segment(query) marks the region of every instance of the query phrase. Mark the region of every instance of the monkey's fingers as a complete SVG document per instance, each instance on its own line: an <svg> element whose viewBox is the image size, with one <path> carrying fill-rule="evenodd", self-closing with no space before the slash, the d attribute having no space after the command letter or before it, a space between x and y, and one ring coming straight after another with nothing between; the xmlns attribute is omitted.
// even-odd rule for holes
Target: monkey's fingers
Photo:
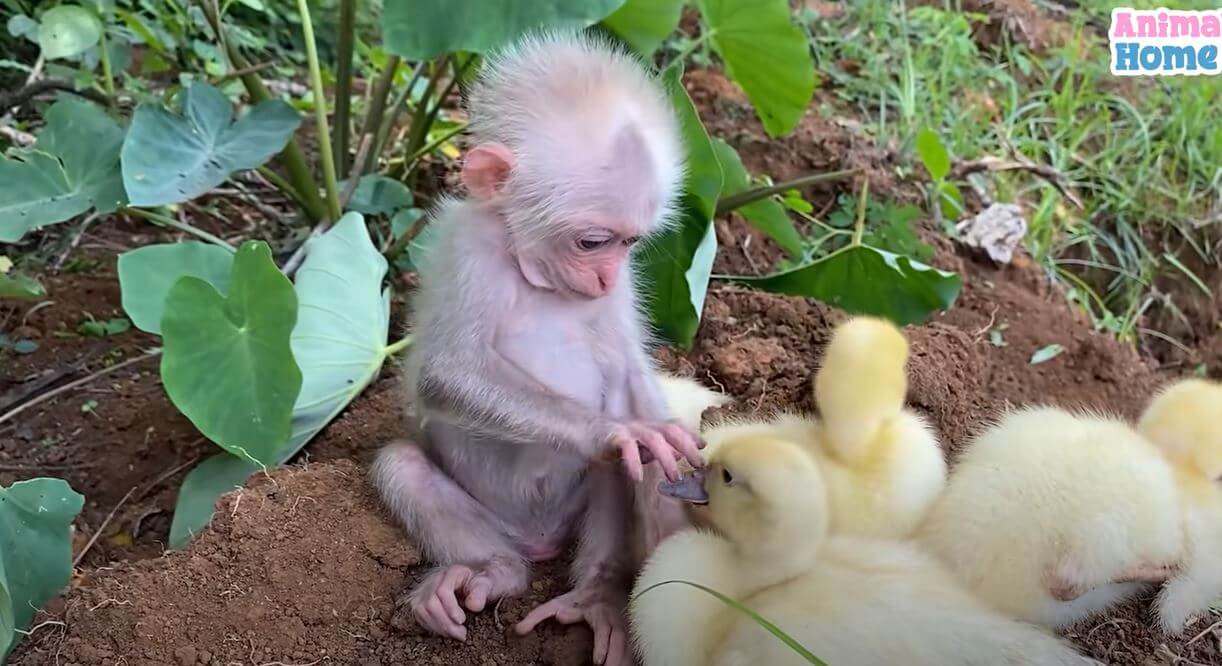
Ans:
<svg viewBox="0 0 1222 666"><path fill-rule="evenodd" d="M554 618L562 624L570 624L580 620L582 616L580 611L563 595L540 605L534 609L522 620L515 627L515 631L520 635L528 634L544 621Z"/></svg>
<svg viewBox="0 0 1222 666"><path fill-rule="evenodd" d="M675 482L679 477L678 467L675 461L675 449L659 431L642 429L638 436L642 445L647 448L662 468L667 479Z"/></svg>
<svg viewBox="0 0 1222 666"><path fill-rule="evenodd" d="M467 587L467 592L465 600L465 607L472 612L481 612L485 607L493 585L491 579L485 575L481 574L475 576Z"/></svg>
<svg viewBox="0 0 1222 666"><path fill-rule="evenodd" d="M619 450L622 461L629 477L634 481L640 481L644 478L642 461L636 438L629 434L616 435L615 444Z"/></svg>
<svg viewBox="0 0 1222 666"><path fill-rule="evenodd" d="M699 451L702 441L679 425L672 424L665 427L663 431L672 447L678 451L694 468L704 467L704 461Z"/></svg>

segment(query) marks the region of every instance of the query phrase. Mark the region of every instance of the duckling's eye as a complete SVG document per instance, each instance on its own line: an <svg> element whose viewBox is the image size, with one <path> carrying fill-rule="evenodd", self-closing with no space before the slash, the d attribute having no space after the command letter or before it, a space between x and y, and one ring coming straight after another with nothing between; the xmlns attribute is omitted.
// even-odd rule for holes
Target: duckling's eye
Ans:
<svg viewBox="0 0 1222 666"><path fill-rule="evenodd" d="M727 469L722 467L722 479L724 484L728 486L733 485L734 481L733 474Z"/></svg>

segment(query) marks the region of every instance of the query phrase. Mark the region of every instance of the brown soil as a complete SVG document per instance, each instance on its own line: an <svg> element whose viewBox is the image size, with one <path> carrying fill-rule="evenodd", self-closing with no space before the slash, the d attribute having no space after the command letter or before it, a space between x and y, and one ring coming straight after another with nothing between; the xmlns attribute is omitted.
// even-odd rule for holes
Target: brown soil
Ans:
<svg viewBox="0 0 1222 666"><path fill-rule="evenodd" d="M14 664L518 664L581 664L589 661L589 631L548 626L532 637L514 638L505 630L531 606L562 590L563 571L545 567L527 595L475 618L466 645L420 635L395 600L425 569L398 529L384 519L364 484L363 467L374 448L400 431L399 398L393 371L374 385L308 449L309 464L253 477L249 487L222 499L212 526L187 551L160 556L178 483L192 460L213 450L167 402L158 384L155 360L145 360L51 400L0 426L0 483L46 474L65 477L88 498L78 528L79 548L120 502L70 590L34 622L48 620L11 657ZM937 426L951 455L994 413L1007 405L1042 403L1092 407L1132 418L1165 376L1133 349L1092 331L1086 321L1027 264L1000 268L927 232L938 251L934 264L963 274L965 287L954 309L908 331L913 346L909 400ZM764 415L776 409L805 409L810 403L810 379L831 327L845 315L821 304L715 284L708 297L702 329L691 351L660 350L664 366L722 388L736 399L728 412ZM0 404L44 390L26 381L46 370L69 369L59 384L138 354L156 341L135 331L104 340L71 336L84 309L103 319L120 311L112 247L136 244L113 235L127 227L98 231L109 247L81 251L102 261L91 275L67 274L48 279L55 303L26 317L28 308L0 310L0 330L36 337L42 346L31 356L0 356ZM809 114L793 137L769 141L733 86L716 74L691 71L686 80L711 129L739 148L749 169L781 179L814 170L859 167L877 195L912 202L916 191L894 177L893 156L853 134L848 123ZM1216 617L1199 620L1178 639L1161 639L1150 628L1147 603L1137 602L1069 634L1093 655L1113 664L1222 663ZM766 272L780 256L776 248L736 218L719 221L717 271ZM823 184L805 193L818 210L854 183ZM1064 346L1064 353L1041 365L1030 365L1031 354L1050 343ZM86 399L98 404L82 412Z"/></svg>

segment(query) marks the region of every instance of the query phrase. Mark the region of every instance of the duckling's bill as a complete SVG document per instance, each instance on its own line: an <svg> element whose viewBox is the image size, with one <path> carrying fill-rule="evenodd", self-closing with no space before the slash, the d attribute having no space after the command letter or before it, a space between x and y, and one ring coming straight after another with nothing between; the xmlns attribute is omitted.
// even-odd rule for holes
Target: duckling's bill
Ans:
<svg viewBox="0 0 1222 666"><path fill-rule="evenodd" d="M659 484L658 489L662 494L693 504L704 505L708 503L709 497L704 485L705 475L703 470L694 470L681 475L677 481L664 481Z"/></svg>

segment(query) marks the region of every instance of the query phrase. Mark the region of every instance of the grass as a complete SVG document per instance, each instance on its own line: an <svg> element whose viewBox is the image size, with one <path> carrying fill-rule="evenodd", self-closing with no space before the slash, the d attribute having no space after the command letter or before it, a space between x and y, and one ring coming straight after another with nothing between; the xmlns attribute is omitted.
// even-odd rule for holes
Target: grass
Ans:
<svg viewBox="0 0 1222 666"><path fill-rule="evenodd" d="M863 0L845 4L844 16L809 24L818 66L830 79L840 106L851 107L881 143L906 149L916 163L911 141L921 127L932 127L956 158L1007 157L1013 152L1062 172L1085 205L1078 211L1050 185L1021 172L991 175L986 183L994 200L1024 202L1030 224L1026 244L1031 256L1090 314L1097 327L1128 341L1136 339L1140 317L1158 308L1177 309L1164 287L1167 279L1210 293L1203 277L1189 267L1217 269L1222 218L1222 130L1213 119L1222 97L1222 82L1215 77L1165 77L1151 80L1119 79L1110 74L1104 30L1114 2L1091 1L1064 18L1069 29L1065 43L1041 55L1009 41L982 49L972 38L972 27L987 17L962 13L955 2L898 12L889 0ZM1153 2L1153 6L1209 6L1200 2Z"/></svg>

